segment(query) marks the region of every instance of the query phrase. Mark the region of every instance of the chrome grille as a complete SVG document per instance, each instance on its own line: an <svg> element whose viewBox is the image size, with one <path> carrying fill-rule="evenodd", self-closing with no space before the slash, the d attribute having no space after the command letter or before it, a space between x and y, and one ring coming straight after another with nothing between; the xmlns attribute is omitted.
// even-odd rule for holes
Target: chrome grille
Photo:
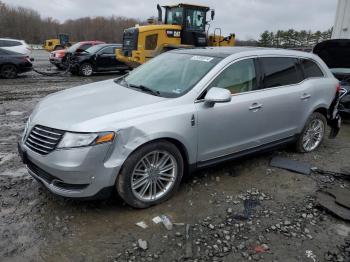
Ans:
<svg viewBox="0 0 350 262"><path fill-rule="evenodd" d="M45 155L53 151L56 147L60 141L64 134L64 131L51 128L38 125L33 127L28 136L25 143L27 147L28 147L35 152L39 153L40 154Z"/></svg>

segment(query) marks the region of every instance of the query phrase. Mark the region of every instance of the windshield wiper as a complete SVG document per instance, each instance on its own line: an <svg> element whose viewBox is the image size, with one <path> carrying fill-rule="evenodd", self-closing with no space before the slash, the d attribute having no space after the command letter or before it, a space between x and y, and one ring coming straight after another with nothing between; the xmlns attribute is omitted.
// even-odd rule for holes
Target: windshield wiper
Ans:
<svg viewBox="0 0 350 262"><path fill-rule="evenodd" d="M113 81L116 83L120 83L122 81L125 83L128 88L129 86L129 85L125 79L128 74L125 74L125 75L118 78Z"/></svg>
<svg viewBox="0 0 350 262"><path fill-rule="evenodd" d="M143 85L140 85L128 84L128 87L136 89L140 89L142 91L150 93L156 96L160 96L160 92L152 89Z"/></svg>

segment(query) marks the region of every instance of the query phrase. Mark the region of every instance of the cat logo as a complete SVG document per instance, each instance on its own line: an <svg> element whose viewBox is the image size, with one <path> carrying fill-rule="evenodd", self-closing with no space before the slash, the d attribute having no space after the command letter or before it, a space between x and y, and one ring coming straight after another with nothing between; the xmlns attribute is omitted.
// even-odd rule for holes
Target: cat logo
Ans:
<svg viewBox="0 0 350 262"><path fill-rule="evenodd" d="M181 36L181 31L179 30L166 30L166 33L168 37L180 38Z"/></svg>

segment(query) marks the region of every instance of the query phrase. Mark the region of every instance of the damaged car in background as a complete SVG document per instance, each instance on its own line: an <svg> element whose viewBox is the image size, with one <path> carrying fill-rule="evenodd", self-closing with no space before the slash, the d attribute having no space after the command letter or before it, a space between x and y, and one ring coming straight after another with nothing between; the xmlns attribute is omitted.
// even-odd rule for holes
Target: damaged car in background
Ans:
<svg viewBox="0 0 350 262"><path fill-rule="evenodd" d="M334 75L341 83L340 97L339 108L340 113L345 117L350 117L350 39L333 39L331 40L324 41L316 45L313 50L313 53L317 54L326 64Z"/></svg>
<svg viewBox="0 0 350 262"><path fill-rule="evenodd" d="M334 137L339 129L339 118L336 107L339 89L339 84L323 61L315 55L297 51L255 48L220 48L173 50L158 56L122 77L77 87L50 95L36 106L27 122L22 138L18 144L18 150L30 174L52 192L58 195L75 198L88 198L107 197L115 190L130 205L137 208L144 208L163 202L172 196L180 184L182 177L193 170L240 157L252 153L292 143L298 152L313 152L322 143L328 123Z"/></svg>

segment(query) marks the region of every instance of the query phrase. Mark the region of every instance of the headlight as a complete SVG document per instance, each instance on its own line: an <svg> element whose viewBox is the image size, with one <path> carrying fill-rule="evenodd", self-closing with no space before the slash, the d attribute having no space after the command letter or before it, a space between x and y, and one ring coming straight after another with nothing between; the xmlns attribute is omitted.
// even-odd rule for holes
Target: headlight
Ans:
<svg viewBox="0 0 350 262"><path fill-rule="evenodd" d="M90 146L104 143L113 141L114 137L114 132L89 133L76 133L66 132L57 147L58 148L73 148L77 147Z"/></svg>
<svg viewBox="0 0 350 262"><path fill-rule="evenodd" d="M25 125L25 126L22 136L22 140L24 140L26 136L29 126L30 121L30 117L29 117Z"/></svg>

